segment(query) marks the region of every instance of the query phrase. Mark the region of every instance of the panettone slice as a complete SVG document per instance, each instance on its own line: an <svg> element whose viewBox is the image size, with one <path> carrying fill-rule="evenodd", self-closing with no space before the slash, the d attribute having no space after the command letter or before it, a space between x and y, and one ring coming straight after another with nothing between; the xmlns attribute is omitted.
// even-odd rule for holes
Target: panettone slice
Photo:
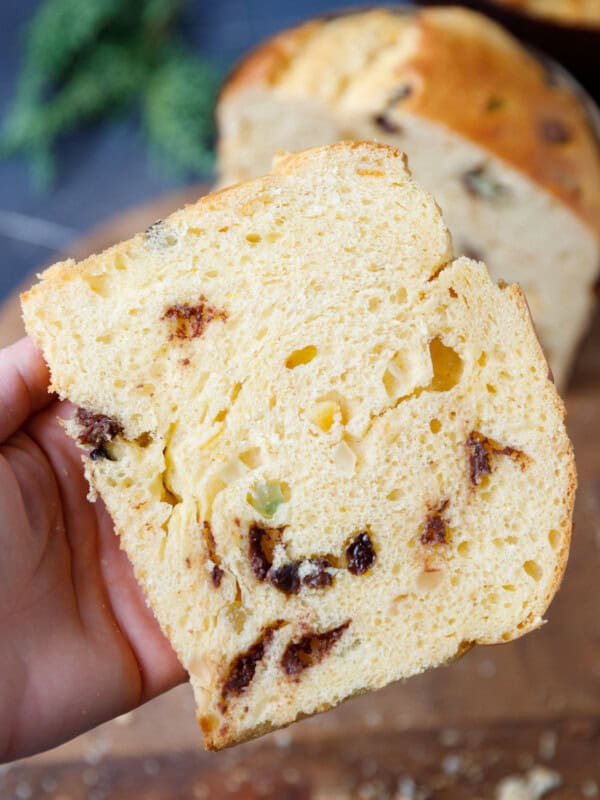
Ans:
<svg viewBox="0 0 600 800"><path fill-rule="evenodd" d="M450 239L434 201L411 180L402 153L386 145L338 144L280 158L272 174L203 199L138 236L82 263L66 262L52 267L22 300L27 330L42 347L52 372L52 388L79 406L68 432L80 442L91 486L102 496L157 618L190 675L206 746L214 750L325 709L348 697L446 662L473 644L505 642L537 627L560 582L568 552L575 478L572 451L563 423L564 409L553 387L519 288L492 284L484 265L462 258L452 262Z"/></svg>

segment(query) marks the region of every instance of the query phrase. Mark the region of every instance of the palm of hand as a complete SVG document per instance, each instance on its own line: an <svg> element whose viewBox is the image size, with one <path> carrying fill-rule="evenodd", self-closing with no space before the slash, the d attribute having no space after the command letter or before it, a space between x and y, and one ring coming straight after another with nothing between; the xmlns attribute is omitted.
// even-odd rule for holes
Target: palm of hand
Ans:
<svg viewBox="0 0 600 800"><path fill-rule="evenodd" d="M0 762L48 747L138 705L181 680L184 674L134 581L131 566L120 549L109 515L100 501L92 505L87 499L88 488L81 465L81 452L66 436L56 416L70 413L68 406L55 402L32 418L0 447L0 642L0 675L0 709L4 715L0 732Z"/></svg>

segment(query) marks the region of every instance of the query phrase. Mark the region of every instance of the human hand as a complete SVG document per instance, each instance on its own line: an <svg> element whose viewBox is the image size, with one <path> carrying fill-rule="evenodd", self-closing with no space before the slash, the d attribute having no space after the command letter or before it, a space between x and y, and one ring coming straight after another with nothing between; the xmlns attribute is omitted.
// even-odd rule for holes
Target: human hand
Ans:
<svg viewBox="0 0 600 800"><path fill-rule="evenodd" d="M28 338L0 351L0 715L0 762L15 759L53 746L137 706L185 679L185 674L146 603L125 554L121 550L109 516L102 502L89 503L79 448L65 434L57 417L67 418L74 412L71 404L59 402L48 393L49 374L40 352Z"/></svg>

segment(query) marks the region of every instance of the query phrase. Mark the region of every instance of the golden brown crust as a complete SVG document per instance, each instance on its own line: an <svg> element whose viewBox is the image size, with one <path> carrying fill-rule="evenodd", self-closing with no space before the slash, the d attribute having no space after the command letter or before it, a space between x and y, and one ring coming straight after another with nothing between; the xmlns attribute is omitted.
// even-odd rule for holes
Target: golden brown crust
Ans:
<svg viewBox="0 0 600 800"><path fill-rule="evenodd" d="M520 12L556 22L594 27L600 27L600 4L595 0L490 0L496 4L505 6Z"/></svg>
<svg viewBox="0 0 600 800"><path fill-rule="evenodd" d="M276 80L278 75L294 57L306 40L325 24L319 19L306 22L292 29L285 30L259 45L241 60L232 70L222 88L220 98L222 99L240 90L253 85L272 85Z"/></svg>
<svg viewBox="0 0 600 800"><path fill-rule="evenodd" d="M400 78L418 77L417 91L405 101L403 108L445 125L510 163L567 204L591 226L600 232L600 162L597 143L578 99L572 91L548 80L544 67L498 26L484 17L465 10L451 8L426 11L415 16L419 31L419 45L415 54L400 68ZM465 76L474 78L466 85Z"/></svg>
<svg viewBox="0 0 600 800"><path fill-rule="evenodd" d="M482 15L460 8L433 8L413 14L418 41L394 72L398 87L410 84L413 93L401 101L402 109L443 125L486 149L528 176L571 208L595 231L600 232L600 157L598 143L581 102L573 90L551 78L544 67L499 26ZM326 20L315 20L281 34L261 46L240 63L225 85L223 98L252 85L276 85L282 72L309 38L329 24ZM405 25L404 18L389 13L389 24ZM361 28L362 12L354 15L358 35ZM332 41L332 60L336 51Z"/></svg>

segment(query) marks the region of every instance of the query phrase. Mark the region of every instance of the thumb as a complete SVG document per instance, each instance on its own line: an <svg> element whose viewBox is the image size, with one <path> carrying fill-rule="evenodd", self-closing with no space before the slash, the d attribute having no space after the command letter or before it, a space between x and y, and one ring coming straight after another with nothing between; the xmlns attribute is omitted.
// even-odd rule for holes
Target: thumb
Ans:
<svg viewBox="0 0 600 800"><path fill-rule="evenodd" d="M23 425L28 418L48 404L53 397L48 391L50 376L40 349L27 337L10 346L0 350L0 444L4 441Z"/></svg>

